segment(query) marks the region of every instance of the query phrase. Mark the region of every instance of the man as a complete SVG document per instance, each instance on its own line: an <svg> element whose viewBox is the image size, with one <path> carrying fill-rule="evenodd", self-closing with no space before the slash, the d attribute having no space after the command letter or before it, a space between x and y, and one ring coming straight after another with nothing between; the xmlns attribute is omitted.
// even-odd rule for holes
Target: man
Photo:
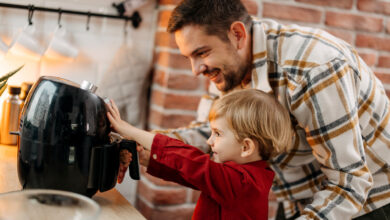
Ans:
<svg viewBox="0 0 390 220"><path fill-rule="evenodd" d="M250 17L242 4L239 0L184 0L176 7L171 16L167 30L175 35L177 44L182 54L190 60L194 74L207 76L222 95L236 89L255 88L273 94L282 105L289 110L296 132L293 149L290 153L279 155L271 161L271 166L276 174L273 189L279 201L283 201L284 213L279 219L386 219L390 212L390 144L389 101L381 83L351 46L323 31L294 25L285 26L270 20L260 20ZM204 139L205 124L202 124L198 133L200 138L195 138L197 127L175 131L176 135L194 145L193 140L198 141ZM199 109L203 111L207 110L208 102L204 98Z"/></svg>

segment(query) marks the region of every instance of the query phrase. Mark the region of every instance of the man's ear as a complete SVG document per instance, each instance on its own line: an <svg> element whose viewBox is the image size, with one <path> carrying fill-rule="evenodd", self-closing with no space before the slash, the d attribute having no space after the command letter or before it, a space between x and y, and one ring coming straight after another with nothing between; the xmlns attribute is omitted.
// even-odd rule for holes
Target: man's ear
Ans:
<svg viewBox="0 0 390 220"><path fill-rule="evenodd" d="M256 149L256 145L255 141L250 138L246 138L242 141L241 152L241 157L248 157L252 155L257 152Z"/></svg>
<svg viewBox="0 0 390 220"><path fill-rule="evenodd" d="M236 47L236 49L242 49L245 45L247 37L248 37L247 34L245 26L242 22L238 21L236 21L231 24L229 32L230 39L231 39Z"/></svg>

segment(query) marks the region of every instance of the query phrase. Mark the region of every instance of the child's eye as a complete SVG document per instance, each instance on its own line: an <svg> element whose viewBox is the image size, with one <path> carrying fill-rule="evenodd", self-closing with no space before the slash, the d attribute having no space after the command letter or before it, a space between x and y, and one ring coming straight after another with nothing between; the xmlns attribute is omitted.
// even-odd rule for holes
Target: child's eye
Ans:
<svg viewBox="0 0 390 220"><path fill-rule="evenodd" d="M215 132L215 134L218 138L220 135L220 133L219 132Z"/></svg>

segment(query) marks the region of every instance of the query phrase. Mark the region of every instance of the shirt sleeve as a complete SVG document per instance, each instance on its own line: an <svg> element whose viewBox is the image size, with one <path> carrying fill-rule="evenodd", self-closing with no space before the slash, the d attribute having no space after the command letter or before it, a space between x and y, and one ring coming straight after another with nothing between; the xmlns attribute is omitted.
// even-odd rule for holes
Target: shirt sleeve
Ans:
<svg viewBox="0 0 390 220"><path fill-rule="evenodd" d="M209 155L204 153L199 150L176 139L173 139L163 135L157 134L154 139L151 151L151 156L147 172L154 176L167 180L190 186L201 191L218 202L226 204L226 201L232 201L239 196L244 184L245 184L246 178L239 166L229 165L230 162L222 164L211 161Z"/></svg>
<svg viewBox="0 0 390 220"><path fill-rule="evenodd" d="M158 130L154 130L151 132L163 134L172 138L178 139L179 140L187 144L189 144L197 148L203 152L207 154L210 150L210 148L207 144L207 140L211 133L210 127L208 122L202 122L194 121L189 125L187 126L174 129Z"/></svg>
<svg viewBox="0 0 390 220"><path fill-rule="evenodd" d="M291 98L291 111L298 122L305 129L307 141L311 147L316 160L320 163L321 171L327 176L322 188L314 194L314 201L304 208L302 215L299 219L311 219L315 217L319 219L350 219L362 208L373 182L372 177L365 160L364 145L359 124L359 105L360 77L359 72L355 70L346 62L342 60L336 59L329 63L315 68L305 75L299 87L295 89Z"/></svg>

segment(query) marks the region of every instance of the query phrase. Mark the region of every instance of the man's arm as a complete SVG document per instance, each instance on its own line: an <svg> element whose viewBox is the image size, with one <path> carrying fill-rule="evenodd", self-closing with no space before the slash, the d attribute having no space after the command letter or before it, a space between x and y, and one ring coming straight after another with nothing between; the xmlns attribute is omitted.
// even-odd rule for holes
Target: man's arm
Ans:
<svg viewBox="0 0 390 220"><path fill-rule="evenodd" d="M211 133L210 127L208 122L193 122L188 126L175 129L158 130L154 130L151 132L156 133L158 133L166 135L172 138L174 138L182 141L187 144L189 144L196 147L202 151L202 152L207 153L210 151L210 148L206 142L209 137Z"/></svg>

